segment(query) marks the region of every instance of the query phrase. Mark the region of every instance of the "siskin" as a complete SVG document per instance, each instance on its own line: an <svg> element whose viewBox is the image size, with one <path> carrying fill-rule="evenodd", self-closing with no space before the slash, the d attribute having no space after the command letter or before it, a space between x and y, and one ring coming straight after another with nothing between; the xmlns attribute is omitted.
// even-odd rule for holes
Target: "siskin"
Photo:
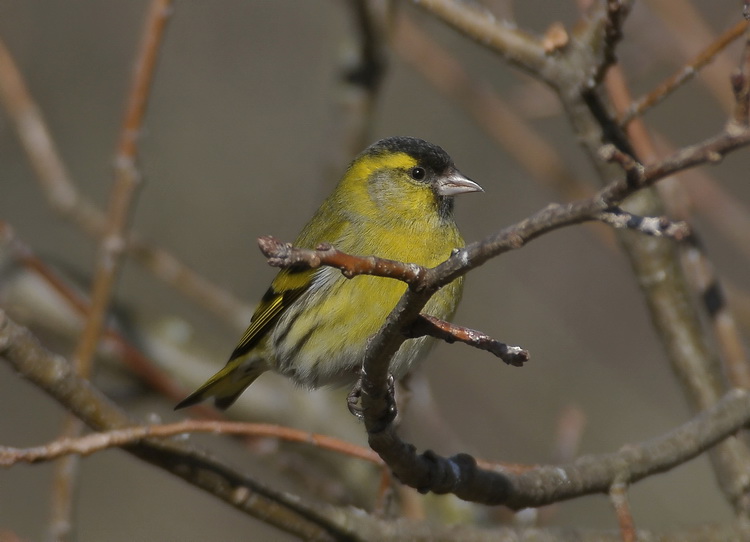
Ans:
<svg viewBox="0 0 750 542"><path fill-rule="evenodd" d="M338 269L322 267L317 269L285 269L280 271L261 300L247 329L224 367L193 393L177 405L175 409L187 407L213 396L217 408L226 409L265 371L272 370L287 376L300 385L312 389L320 386L352 384L357 380L368 339L378 331L407 288L405 283L393 279L362 275L347 280ZM453 195L483 190L479 185L462 175L442 148L422 140L410 137L392 137L376 142L356 157L333 192L323 203L296 239L294 246L309 249L326 242L349 254L368 255L433 267L446 260L454 249L464 244L453 218ZM432 339L421 337L406 341L391 360L390 371L395 379L401 379L429 349ZM441 319L451 319L463 292L461 276L437 292L425 306L424 312Z"/></svg>

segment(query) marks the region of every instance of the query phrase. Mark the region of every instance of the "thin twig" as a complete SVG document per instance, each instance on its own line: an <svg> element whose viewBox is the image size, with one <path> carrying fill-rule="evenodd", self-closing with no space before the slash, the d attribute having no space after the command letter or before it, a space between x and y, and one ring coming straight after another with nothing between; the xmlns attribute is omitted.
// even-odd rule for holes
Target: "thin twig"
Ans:
<svg viewBox="0 0 750 542"><path fill-rule="evenodd" d="M137 143L143 121L158 54L171 9L172 0L153 0L150 7L137 61L115 159L115 181L110 197L106 230L99 249L91 297L92 305L84 329L73 358L82 375L90 375L90 364L102 330L112 291L117 277L126 243L126 233L136 191L140 183L140 174L136 169Z"/></svg>
<svg viewBox="0 0 750 542"><path fill-rule="evenodd" d="M498 341L479 331L453 324L426 314L421 314L407 332L407 336L413 338L428 335L449 342L461 342L479 349L489 351L509 365L521 368L525 362L529 360L529 352L521 347L508 345Z"/></svg>
<svg viewBox="0 0 750 542"><path fill-rule="evenodd" d="M636 542L637 538L634 522L630 508L627 491L627 483L614 482L609 491L610 500L615 510L619 525L622 542Z"/></svg>
<svg viewBox="0 0 750 542"><path fill-rule="evenodd" d="M0 445L0 467L9 467L19 463L36 463L49 461L71 454L86 456L106 449L133 444L150 437L162 438L193 433L207 433L275 438L292 442L306 443L312 446L357 458L379 465L383 464L381 459L373 451L336 438L271 424L249 423L209 420L185 420L177 423L158 425L136 426L94 433L74 438L64 437L44 445L30 448L14 448Z"/></svg>
<svg viewBox="0 0 750 542"><path fill-rule="evenodd" d="M660 19L666 30L665 35L671 38L670 46L677 49L683 56L683 62L687 62L701 53L706 44L713 44L716 40L715 33L706 18L698 9L694 0L653 0L649 2L649 9ZM726 75L732 71L735 61L724 49L714 55L711 62L698 73L699 82L708 90L715 100L726 112L730 111L733 104L732 96L727 92Z"/></svg>
<svg viewBox="0 0 750 542"><path fill-rule="evenodd" d="M620 116L619 123L624 127L636 117L641 116L650 109L657 105L679 88L698 74L701 68L710 63L715 57L719 53L744 33L748 25L748 21L740 21L722 35L699 54L676 72L665 80L644 96L632 102Z"/></svg>

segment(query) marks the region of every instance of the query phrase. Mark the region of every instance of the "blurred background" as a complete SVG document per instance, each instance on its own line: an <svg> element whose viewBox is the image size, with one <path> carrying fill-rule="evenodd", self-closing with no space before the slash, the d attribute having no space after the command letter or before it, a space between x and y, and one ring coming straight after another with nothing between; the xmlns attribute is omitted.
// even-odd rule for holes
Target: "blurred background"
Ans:
<svg viewBox="0 0 750 542"><path fill-rule="evenodd" d="M292 240L344 170L335 148L342 122L340 70L354 32L351 11L345 0L226 2L177 1L160 59L140 146L141 186L131 227L143 242L165 249L252 309L274 274L255 245L259 234ZM559 432L573 437L578 454L607 452L666 432L692 415L655 337L641 295L612 234L602 225L572 227L549 234L470 273L456 322L529 349L533 359L522 369L508 367L487 353L461 345L439 344L415 377L413 407L404 412L403 435L418 447L450 455L463 450L488 460L527 463L556 462L562 455ZM113 176L113 158L132 67L148 2L0 0L0 32L40 107L79 192L105 209ZM391 135L414 135L439 144L449 152L462 172L481 184L487 192L457 201L457 221L467 242L480 239L565 196L530 173L456 102L437 90L404 55L389 51L385 77L373 117L370 141ZM83 460L75 521L79 540L281 540L286 536L116 449ZM140 347L190 390L223 365L246 321L215 315L128 260L117 288L118 326ZM639 1L626 24L619 56L634 95L645 93L740 19L738 2ZM5 111L0 112L0 216L37 255L87 291L97 243L50 209ZM400 6L413 24L453 54L470 76L490 88L556 149L565 166L587 186L596 187L595 176L550 91L412 6ZM652 529L730 520L731 512L718 490L706 456L633 486L630 501L637 526ZM230 415L241 419L278 422L365 443L364 430L347 414L342 390L301 391L272 374L253 385ZM190 438L264 483L307 495L335 495L337 501L372 507L377 483L353 495L331 475L304 481L304 450L287 450L279 460L277 443L257 443L251 449L224 436ZM677 147L702 140L723 128L731 95L726 69L688 84L645 117L648 125ZM0 362L0 444L20 447L43 444L56 437L64 411ZM46 464L0 470L0 528L30 541L44 538L53 466ZM0 303L20 322L33 327L51 350L70 355L79 321L62 310L58 320L46 320L53 310L36 305L52 297L5 255L0 276ZM175 402L152 392L105 352L95 382L134 416L147 421L174 421L187 415L171 411ZM748 253L730 242L711 216L697 212L694 221L721 276L748 290ZM575 2L486 2L498 17L513 16L519 26L540 34L556 20L571 28L579 17ZM593 495L544 511L543 524L616 529L608 498ZM731 199L748 204L750 156L743 149L704 173L713 177ZM498 518L495 509L452 504L453 510L488 521ZM722 70L721 60L739 58L735 44L712 70ZM692 8L698 22L679 19ZM446 513L435 521L457 521ZM330 464L346 460L327 454ZM374 469L353 462L351 469Z"/></svg>

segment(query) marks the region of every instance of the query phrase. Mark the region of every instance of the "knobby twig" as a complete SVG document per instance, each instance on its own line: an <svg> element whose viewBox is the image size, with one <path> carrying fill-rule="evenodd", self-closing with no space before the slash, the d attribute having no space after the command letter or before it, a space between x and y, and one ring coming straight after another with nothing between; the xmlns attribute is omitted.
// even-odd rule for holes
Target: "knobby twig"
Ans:
<svg viewBox="0 0 750 542"><path fill-rule="evenodd" d="M423 280L425 268L416 264L412 264L379 258L374 256L366 257L355 256L344 253L327 243L321 244L315 249L304 249L293 247L291 243L282 242L271 236L260 236L257 241L262 253L268 258L269 265L276 267L296 267L317 268L323 265L337 268L348 278L364 274L400 279L410 285L417 285Z"/></svg>

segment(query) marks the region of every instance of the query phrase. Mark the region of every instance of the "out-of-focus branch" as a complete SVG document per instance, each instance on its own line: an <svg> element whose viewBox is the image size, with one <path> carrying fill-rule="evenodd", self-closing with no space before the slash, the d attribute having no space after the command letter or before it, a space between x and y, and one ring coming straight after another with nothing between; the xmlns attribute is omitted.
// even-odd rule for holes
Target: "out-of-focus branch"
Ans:
<svg viewBox="0 0 750 542"><path fill-rule="evenodd" d="M748 21L740 21L722 35L694 58L644 96L633 101L621 115L619 121L621 125L625 126L634 118L642 115L647 111L660 103L681 86L697 75L701 69L708 64L722 51L744 33L748 25Z"/></svg>
<svg viewBox="0 0 750 542"><path fill-rule="evenodd" d="M459 60L448 50L440 45L405 13L400 13L397 22L393 42L394 49L416 72L420 74L436 89L458 104L478 125L541 183L550 185L570 199L579 199L590 195L593 189L587 186L570 170L556 149L539 133L535 130L485 82L471 77Z"/></svg>
<svg viewBox="0 0 750 542"><path fill-rule="evenodd" d="M102 239L105 231L105 216L92 201L80 193L70 177L39 108L34 101L5 44L0 39L0 100L7 111L49 205L62 216L73 223L89 236ZM129 235L126 240L126 249L133 258L157 277L183 294L238 328L244 327L252 310L220 287L210 282L165 250L145 244L134 235Z"/></svg>
<svg viewBox="0 0 750 542"><path fill-rule="evenodd" d="M89 434L78 438L62 438L41 446L24 449L0 446L0 466L8 467L20 463L34 463L50 461L66 455L75 454L84 456L113 447L121 447L138 442L150 437L161 438L193 433L206 433L276 438L293 442L305 443L318 448L324 449L382 465L380 458L371 450L331 437L271 424L247 423L211 420L187 420L177 423L158 425L136 426Z"/></svg>
<svg viewBox="0 0 750 542"><path fill-rule="evenodd" d="M625 483L615 482L610 489L609 494L611 502L615 510L621 534L622 542L636 542L638 538L632 514L630 508L627 491L627 486Z"/></svg>
<svg viewBox="0 0 750 542"><path fill-rule="evenodd" d="M469 4L448 0L418 0L414 2L431 14L446 22L465 35L489 48L514 65L545 80L549 76L548 71L555 68L547 55L540 40L520 29L513 22L497 21L491 13L474 4Z"/></svg>
<svg viewBox="0 0 750 542"><path fill-rule="evenodd" d="M38 275L70 305L83 319L88 313L90 305L88 300L72 287L52 269L34 254L32 250L17 237L11 227L4 221L0 220L0 245L8 248L12 257L28 270ZM153 388L166 396L176 400L184 396L185 390L175 384L173 380L160 369L153 361L149 359L136 348L114 327L108 326L104 331L104 337L112 342L121 353L124 364L136 375L144 380ZM202 407L201 414L211 417L215 415L215 411L208 407Z"/></svg>
<svg viewBox="0 0 750 542"><path fill-rule="evenodd" d="M326 150L331 154L325 178L336 178L354 156L367 146L370 135L373 116L387 65L387 52L386 45L394 8L392 0L348 0L342 3L344 8L349 12L352 30L346 37L342 48L337 89L334 97L333 134Z"/></svg>
<svg viewBox="0 0 750 542"><path fill-rule="evenodd" d="M140 183L140 175L136 165L139 138L158 55L171 8L172 0L152 0L136 64L115 160L115 179L110 198L104 235L99 248L91 297L91 306L84 329L73 358L80 374L88 376L93 355L100 337L112 292L120 267L126 244L126 236L136 190Z"/></svg>
<svg viewBox="0 0 750 542"><path fill-rule="evenodd" d="M715 403L728 387L722 373L719 356L710 348L707 331L697 309L691 302L691 294L685 272L680 264L678 251L666 243L648 242L643 238L632 236L623 236L622 240L637 279L645 296L658 335L668 354L669 360L682 385L685 394L695 410L699 411ZM712 450L710 455L718 483L739 517L746 518L750 512L749 488L744 474L750 464L750 449L741 439L728 439ZM627 141L631 148L629 151L647 164L657 160L643 123L637 120L627 125ZM616 109L622 111L630 101L621 71L615 66L608 74L607 89ZM663 205L656 193L640 193L630 203L641 212L653 213L657 209L661 211ZM730 120L723 132L731 137L735 130ZM681 152L691 152L692 147L684 147ZM708 160L721 160L718 156L712 158L709 153ZM737 131L748 131L741 127Z"/></svg>
<svg viewBox="0 0 750 542"><path fill-rule="evenodd" d="M677 49L683 56L683 62L687 62L692 58L698 56L705 45L715 42L715 36L711 27L696 7L695 2L688 0L648 0L647 5L660 19L672 40L677 45ZM699 74L699 79L725 111L729 112L733 104L731 95L727 92L726 79L726 74L731 72L735 60L724 51L718 51L710 65L705 67Z"/></svg>

